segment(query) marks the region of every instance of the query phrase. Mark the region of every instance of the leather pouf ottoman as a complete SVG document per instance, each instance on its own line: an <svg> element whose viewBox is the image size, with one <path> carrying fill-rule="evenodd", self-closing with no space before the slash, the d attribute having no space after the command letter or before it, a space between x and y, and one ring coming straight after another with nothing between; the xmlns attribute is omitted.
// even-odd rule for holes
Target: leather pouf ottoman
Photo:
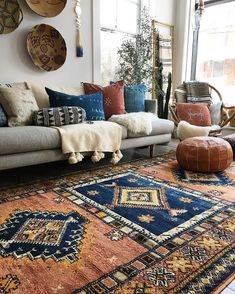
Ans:
<svg viewBox="0 0 235 294"><path fill-rule="evenodd" d="M229 167L233 160L233 154L232 149L229 143L224 140L220 138L210 137L194 137L183 140L177 147L176 154L177 160L180 166L184 169L197 172L206 172L204 173L217 172L222 171Z"/></svg>

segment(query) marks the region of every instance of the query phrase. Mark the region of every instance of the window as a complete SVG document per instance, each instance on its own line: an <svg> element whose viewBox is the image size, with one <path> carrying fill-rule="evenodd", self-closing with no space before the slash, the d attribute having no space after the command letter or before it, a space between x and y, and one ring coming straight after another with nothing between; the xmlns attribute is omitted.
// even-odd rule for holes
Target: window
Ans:
<svg viewBox="0 0 235 294"><path fill-rule="evenodd" d="M197 52L196 73L196 80L203 80L207 81L218 89L221 93L224 99L229 103L230 103L235 101L235 17L234 19L235 11L235 1L230 1L226 3L224 1L214 0L205 2L205 11L201 18Z"/></svg>
<svg viewBox="0 0 235 294"><path fill-rule="evenodd" d="M120 46L124 37L128 34L128 37L135 36L138 30L138 19L140 12L141 0L100 0L100 9L101 31L101 71L102 81L104 85L115 79L115 72L116 66L118 62L117 50Z"/></svg>

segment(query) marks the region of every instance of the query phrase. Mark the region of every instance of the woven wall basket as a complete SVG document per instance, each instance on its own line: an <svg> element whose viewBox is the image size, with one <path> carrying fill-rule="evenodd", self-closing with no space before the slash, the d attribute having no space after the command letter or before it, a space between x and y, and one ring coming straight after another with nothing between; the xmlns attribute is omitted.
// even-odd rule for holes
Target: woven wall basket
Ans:
<svg viewBox="0 0 235 294"><path fill-rule="evenodd" d="M48 17L54 17L61 13L64 8L66 4L67 0L25 0L30 8L32 10L36 13L41 16Z"/></svg>
<svg viewBox="0 0 235 294"><path fill-rule="evenodd" d="M34 26L27 37L27 49L32 60L36 66L43 70L48 71L52 71L56 70L62 66L66 60L67 50L65 41L61 35L56 29L51 26L44 24Z"/></svg>
<svg viewBox="0 0 235 294"><path fill-rule="evenodd" d="M17 1L18 0L0 0L0 34L7 34L13 32L19 25L23 19L23 14Z"/></svg>

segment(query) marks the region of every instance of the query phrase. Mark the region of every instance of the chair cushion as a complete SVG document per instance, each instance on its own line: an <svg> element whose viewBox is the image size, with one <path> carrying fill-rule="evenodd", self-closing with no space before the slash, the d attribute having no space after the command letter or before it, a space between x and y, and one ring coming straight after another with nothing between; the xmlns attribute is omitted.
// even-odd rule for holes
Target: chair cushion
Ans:
<svg viewBox="0 0 235 294"><path fill-rule="evenodd" d="M200 126L211 126L211 117L209 108L207 104L203 104L183 103L178 103L176 107L177 117L178 115L179 119L187 122L193 125Z"/></svg>
<svg viewBox="0 0 235 294"><path fill-rule="evenodd" d="M189 82L185 82L187 97L187 102L190 103L206 103L210 104L212 103L212 99L210 91L209 84L205 82L191 81Z"/></svg>
<svg viewBox="0 0 235 294"><path fill-rule="evenodd" d="M152 122L152 130L149 136L152 136L164 134L171 134L174 128L174 124L172 121L164 119L158 119L153 121ZM146 135L140 134L135 134L129 131L127 133L127 137L130 138L135 138L143 136L147 136Z"/></svg>
<svg viewBox="0 0 235 294"><path fill-rule="evenodd" d="M185 83L182 84L175 89L175 98L177 103L186 103L187 101L187 96Z"/></svg>
<svg viewBox="0 0 235 294"><path fill-rule="evenodd" d="M83 83L85 92L86 94L90 94L100 92L104 93L103 94L103 101L104 111L106 119L110 117L115 114L124 114L125 112L124 97L124 81L119 81L117 82L112 84L108 86L104 87L98 85L87 83Z"/></svg>
<svg viewBox="0 0 235 294"><path fill-rule="evenodd" d="M1 155L18 153L34 151L60 148L60 138L59 133L56 129L52 128L43 127L37 126L21 126L16 128L4 127L0 127L0 153Z"/></svg>
<svg viewBox="0 0 235 294"><path fill-rule="evenodd" d="M79 96L71 95L55 91L48 88L46 88L46 92L48 93L50 102L50 107L76 106L79 107L83 108L86 112L87 119L96 121L97 120L104 120L103 101L103 96L101 92L95 93L88 95L81 95Z"/></svg>

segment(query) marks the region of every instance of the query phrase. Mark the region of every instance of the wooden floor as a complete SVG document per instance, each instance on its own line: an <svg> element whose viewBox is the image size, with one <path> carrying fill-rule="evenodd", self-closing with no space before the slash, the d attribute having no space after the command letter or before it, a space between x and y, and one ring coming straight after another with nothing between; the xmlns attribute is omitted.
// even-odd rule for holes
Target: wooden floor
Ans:
<svg viewBox="0 0 235 294"><path fill-rule="evenodd" d="M42 180L71 173L78 171L89 170L95 169L109 164L110 156L106 156L106 158L95 164L91 162L90 157L85 157L83 161L75 165L71 165L64 161L50 163L9 170L4 171L0 171L0 188L3 188L11 186L16 186L21 184L28 183L39 180ZM149 158L150 151L149 148L136 148L122 151L123 155L121 162L128 162L132 160L140 159L145 158ZM154 149L154 156L161 155L165 153L176 149L176 147L179 141L177 139L173 139L169 144L160 145L156 145Z"/></svg>

